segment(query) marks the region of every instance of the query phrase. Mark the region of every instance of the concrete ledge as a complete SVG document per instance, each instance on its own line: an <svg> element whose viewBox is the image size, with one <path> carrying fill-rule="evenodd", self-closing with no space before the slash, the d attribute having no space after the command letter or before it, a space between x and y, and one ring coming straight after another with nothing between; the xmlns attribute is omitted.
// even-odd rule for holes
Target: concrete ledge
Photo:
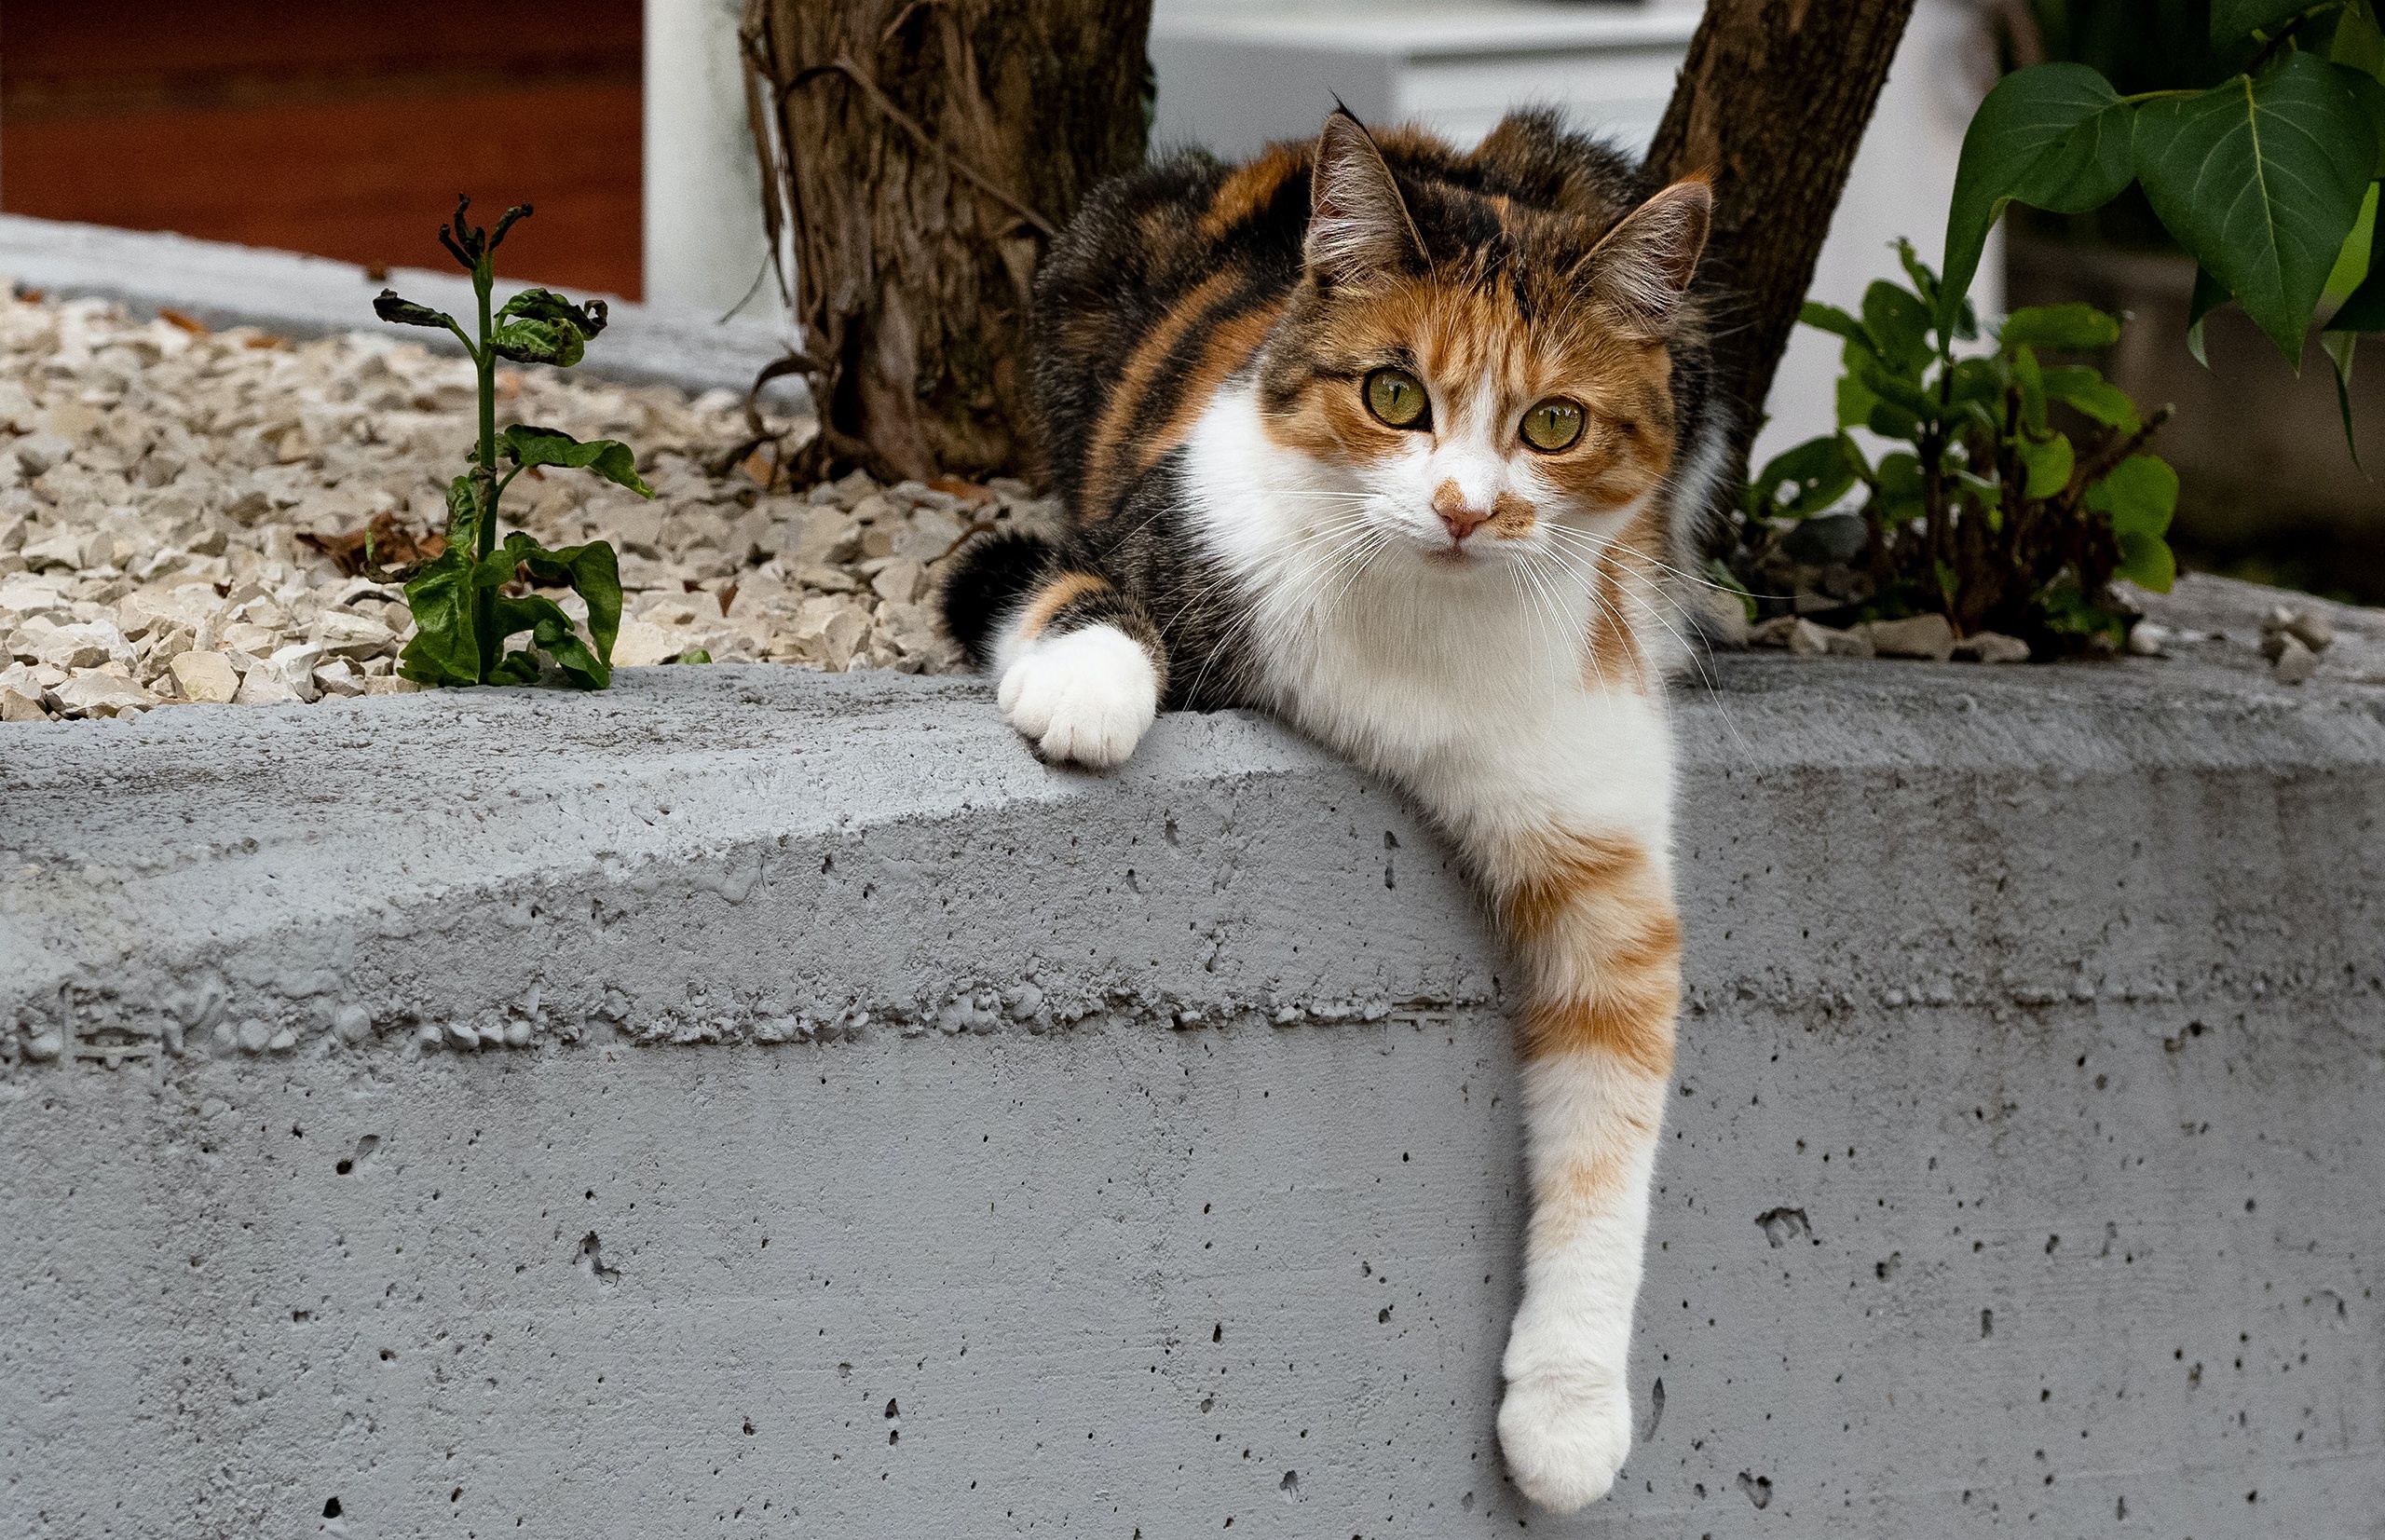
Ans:
<svg viewBox="0 0 2385 1540"><path fill-rule="evenodd" d="M2385 714L2378 690L2169 663L2031 671L1738 659L1683 697L1683 883L1693 976L1634 1372L1644 1437L1615 1497L1569 1525L1524 1509L1500 1472L1492 1423L1517 1238L1520 1170L1498 960L1434 842L1381 787L1258 720L1170 716L1129 769L1105 780L1043 770L1016 748L975 683L727 668L633 671L606 696L485 691L11 729L0 751L0 1481L32 1533L174 1535L311 1529L336 1495L346 1533L576 1527L595 1533L1141 1533L1715 1535L2365 1533L2385 1491L2385 1322L2369 1221L2385 1172L2374 1111L2385 1102Z"/></svg>
<svg viewBox="0 0 2385 1540"><path fill-rule="evenodd" d="M142 317L169 306L211 326L254 325L285 335L307 337L344 332L387 332L451 354L461 350L443 331L385 325L373 315L370 302L383 286L459 317L470 315L474 302L469 279L457 271L399 267L383 279L370 278L361 266L323 258L179 237L0 214L0 275L61 298L97 297L116 301ZM723 321L709 314L565 290L577 298L606 297L612 323L579 369L625 382L668 384L696 393L719 387L745 391L762 367L786 351L784 334L773 322L740 318ZM507 291L530 284L500 279Z"/></svg>

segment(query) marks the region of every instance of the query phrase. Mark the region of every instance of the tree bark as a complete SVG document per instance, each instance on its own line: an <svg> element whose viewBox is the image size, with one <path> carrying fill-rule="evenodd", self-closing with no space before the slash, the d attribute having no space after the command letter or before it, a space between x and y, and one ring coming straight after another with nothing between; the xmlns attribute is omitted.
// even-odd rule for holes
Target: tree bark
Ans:
<svg viewBox="0 0 2385 1540"><path fill-rule="evenodd" d="M1724 384L1740 406L1731 481L1744 480L1745 460L1769 386L1793 328L1854 157L1915 0L1710 0L1647 158L1649 170L1667 180L1702 173L1712 178L1716 201L1708 270L1739 297L1721 325L1717 346Z"/></svg>
<svg viewBox="0 0 2385 1540"><path fill-rule="evenodd" d="M767 223L793 237L792 301L823 429L819 445L827 461L860 464L885 478L1028 473L1034 447L1027 421L1026 328L1032 275L1046 244L1099 180L1139 164L1145 146L1150 0L748 0L743 31L750 104L765 167Z"/></svg>

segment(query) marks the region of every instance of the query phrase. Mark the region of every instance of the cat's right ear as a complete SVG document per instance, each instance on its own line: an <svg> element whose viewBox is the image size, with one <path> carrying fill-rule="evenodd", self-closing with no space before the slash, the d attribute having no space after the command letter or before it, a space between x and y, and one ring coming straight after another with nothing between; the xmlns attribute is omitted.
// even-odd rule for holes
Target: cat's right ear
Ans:
<svg viewBox="0 0 2385 1540"><path fill-rule="evenodd" d="M1324 284L1360 284L1374 277L1420 269L1425 262L1422 242L1389 168L1369 132L1345 108L1338 108L1326 121L1316 147L1312 181L1312 212L1303 249L1307 266Z"/></svg>

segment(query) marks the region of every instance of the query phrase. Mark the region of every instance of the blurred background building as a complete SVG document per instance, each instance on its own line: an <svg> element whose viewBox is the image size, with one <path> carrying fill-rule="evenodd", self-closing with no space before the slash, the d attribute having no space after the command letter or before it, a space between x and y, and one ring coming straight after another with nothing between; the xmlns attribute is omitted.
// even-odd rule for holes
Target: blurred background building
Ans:
<svg viewBox="0 0 2385 1540"><path fill-rule="evenodd" d="M507 274L708 310L774 307L735 44L741 0L427 0L371 7L303 0L14 0L0 14L0 211L185 234L384 265L434 262L429 233L468 188L491 207L531 200L540 214L503 248ZM1653 134L1700 8L1695 0L1157 0L1152 34L1156 145L1200 143L1232 156L1275 137L1310 134L1337 94L1370 119L1418 119L1463 143L1479 138L1511 103L1557 102L1575 123L1637 149ZM2345 453L2324 362L2297 376L2232 309L2213 318L2206 373L2181 340L2193 268L2127 203L2082 220L2016 217L2004 251L1991 251L1974 296L1983 310L2078 297L2133 313L2134 322L2106 367L2144 402L2175 401L2180 413L2156 447L2179 466L2186 486L2175 542L2190 563L2375 601L2385 600L2385 493ZM1870 280L1897 271L1888 242L1905 234L1934 261L1963 127L2000 68L2055 57L2092 62L2125 90L2202 84L2223 74L2204 51L2209 0L1921 0L1822 255L1814 296L1853 307ZM1836 343L1808 331L1792 345L1769 402L1761 455L1830 427ZM2355 418L2373 456L2385 456L2385 392L2373 372L2355 381Z"/></svg>

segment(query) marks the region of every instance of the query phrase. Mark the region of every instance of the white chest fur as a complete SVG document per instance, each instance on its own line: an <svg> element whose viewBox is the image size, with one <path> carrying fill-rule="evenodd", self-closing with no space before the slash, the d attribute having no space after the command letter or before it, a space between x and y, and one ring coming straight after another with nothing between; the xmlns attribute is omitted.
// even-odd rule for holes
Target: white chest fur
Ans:
<svg viewBox="0 0 2385 1540"><path fill-rule="evenodd" d="M1233 576L1249 605L1248 647L1271 708L1323 743L1408 786L1462 838L1533 826L1629 827L1661 852L1670 800L1670 749L1660 691L1655 679L1605 679L1585 651L1597 597L1586 563L1483 561L1460 568L1426 561L1420 547L1369 525L1360 485L1268 438L1248 388L1230 387L1208 409L1190 438L1186 478L1195 536Z"/></svg>

